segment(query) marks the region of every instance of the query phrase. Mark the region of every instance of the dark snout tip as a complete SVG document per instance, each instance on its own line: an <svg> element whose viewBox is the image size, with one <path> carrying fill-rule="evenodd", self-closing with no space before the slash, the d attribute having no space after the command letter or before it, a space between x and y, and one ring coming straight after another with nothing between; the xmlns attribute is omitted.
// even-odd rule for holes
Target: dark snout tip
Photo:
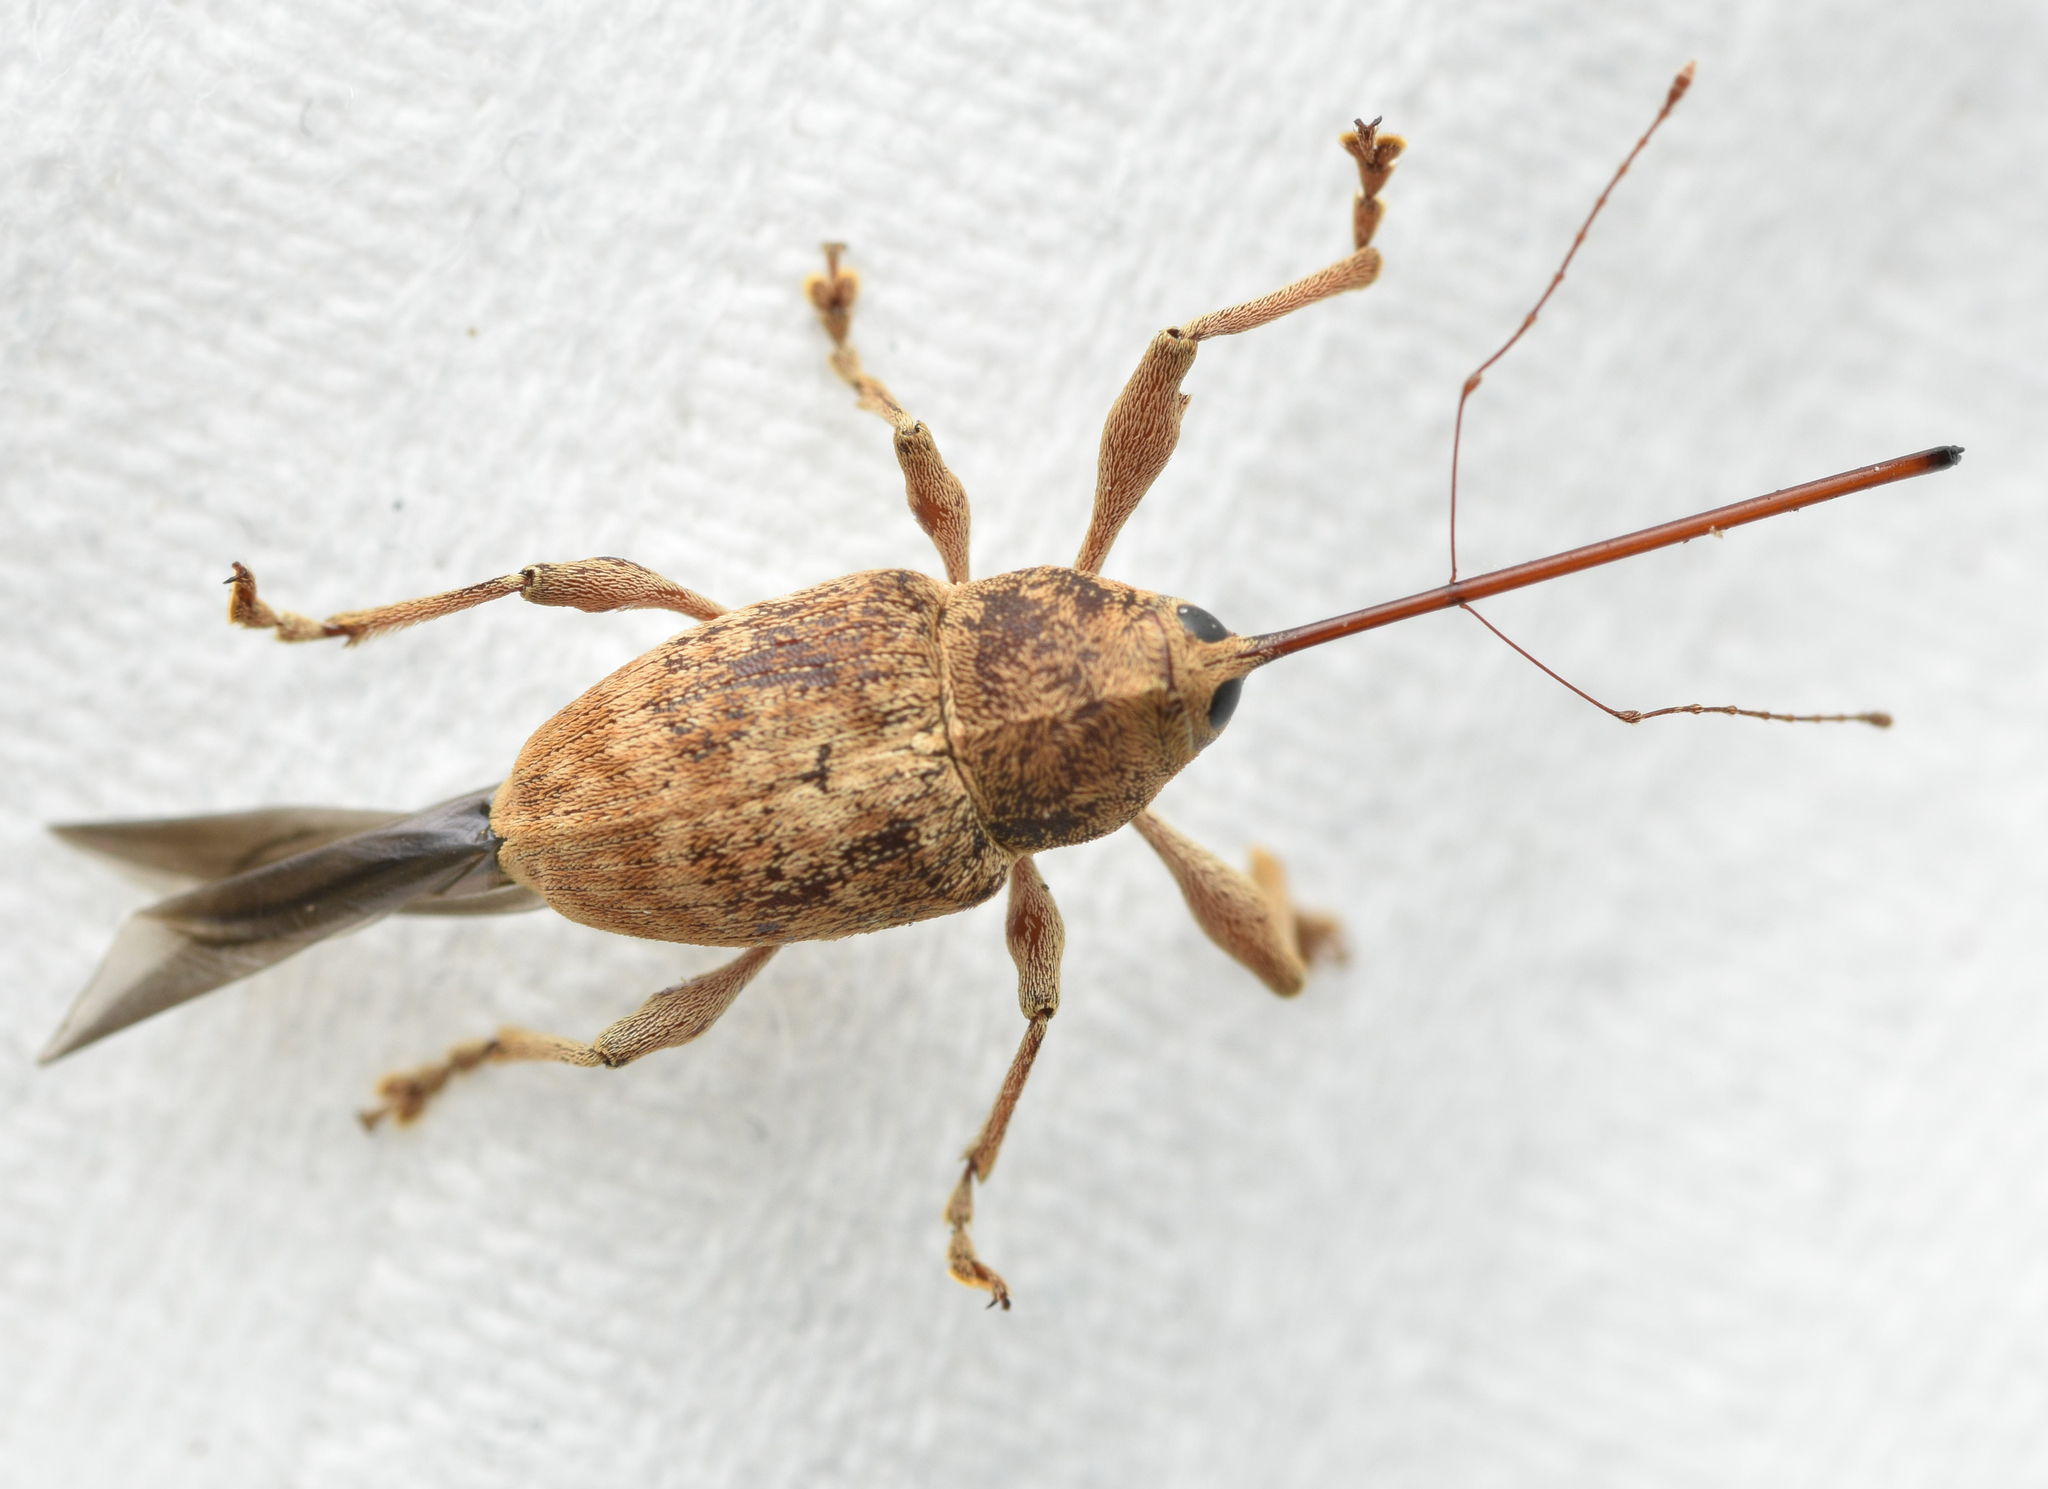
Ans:
<svg viewBox="0 0 2048 1489"><path fill-rule="evenodd" d="M1960 464L1965 448L1957 445L1945 445L1929 451L1930 463L1932 469L1945 469Z"/></svg>

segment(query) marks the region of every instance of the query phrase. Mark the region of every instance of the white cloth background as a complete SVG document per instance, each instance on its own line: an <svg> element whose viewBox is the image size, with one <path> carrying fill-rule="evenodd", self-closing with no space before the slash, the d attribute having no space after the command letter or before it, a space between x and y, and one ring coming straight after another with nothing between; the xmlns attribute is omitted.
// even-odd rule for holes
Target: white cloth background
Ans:
<svg viewBox="0 0 2048 1489"><path fill-rule="evenodd" d="M0 1480L17 1485L1993 1484L2048 1475L2048 993L2038 972L2043 878L2042 343L2048 17L2035 3L1288 3L1233 9L1069 4L230 4L14 5L0 68L7 987L0 1037ZM1263 841L1349 926L1357 958L1282 1005L1201 939L1153 856L1129 833L1043 861L1069 930L1064 1004L981 1212L978 1239L1019 1296L1003 1317L945 1279L940 1206L1019 1034L1000 910L781 955L703 1042L615 1074L519 1067L469 1078L416 1129L366 1138L351 1118L377 1074L509 1021L585 1035L719 953L613 939L552 918L379 925L44 1069L31 1061L140 892L42 835L41 823L301 801L414 808L499 777L539 720L672 626L660 615L590 618L509 603L361 648L288 648L225 627L220 579L241 558L278 603L317 614L452 587L536 560L623 553L731 604L871 566L937 564L905 511L885 431L832 378L799 285L822 238L845 237L867 282L857 337L871 364L930 426L973 497L978 572L1070 558L1085 524L1098 422L1153 330L1317 268L1346 251L1353 172L1333 138L1359 112L1406 135L1375 289L1202 353L1180 455L1118 543L1109 571L1266 630L1441 582L1447 442L1457 383L1516 323L1610 170L1690 56L1700 83L1622 190L1539 329L1478 395L1468 447L1466 568L1490 567L1942 441L1970 447L1960 470L1494 603L1491 618L1611 702L1892 708L1896 730L1604 719L1455 614L1321 650L1256 677L1227 738L1164 794L1163 815L1233 859Z"/></svg>

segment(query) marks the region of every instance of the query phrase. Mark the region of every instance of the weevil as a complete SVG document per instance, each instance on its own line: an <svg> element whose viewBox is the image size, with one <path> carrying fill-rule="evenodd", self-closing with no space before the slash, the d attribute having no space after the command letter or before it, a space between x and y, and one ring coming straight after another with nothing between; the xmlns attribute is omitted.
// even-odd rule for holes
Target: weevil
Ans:
<svg viewBox="0 0 2048 1489"><path fill-rule="evenodd" d="M859 283L835 243L807 287L838 375L890 426L911 512L941 557L944 580L900 568L861 573L732 610L621 557L542 563L453 592L316 619L270 607L246 566L232 566L230 620L292 642L364 639L508 597L589 612L664 609L698 623L615 671L538 729L501 783L412 815L292 807L211 817L57 827L59 835L182 890L132 916L43 1054L45 1062L386 913L485 914L548 907L572 920L625 935L739 950L724 966L660 992L588 1042L511 1027L381 1081L364 1125L413 1121L455 1075L489 1063L538 1060L611 1068L703 1035L783 944L882 930L964 910L1008 890L1006 929L1026 1032L946 1204L951 1275L1009 1308L1009 1287L976 1253L970 1222L1058 1003L1064 928L1035 856L1131 826L1159 854L1206 935L1283 998L1300 993L1310 965L1342 951L1337 922L1294 905L1278 862L1254 849L1249 873L1236 870L1153 815L1150 802L1227 727L1253 670L1321 643L1954 464L1955 447L1929 450L1470 579L1456 577L1438 589L1289 630L1242 636L1196 605L1103 576L1112 544L1172 455L1189 398L1180 390L1203 341L1243 333L1378 278L1381 193L1405 144L1365 122L1341 138L1359 173L1348 256L1278 291L1158 332L1110 410L1101 438L1092 518L1075 561L974 579L969 570L969 504L930 432L862 364L850 336ZM1563 266L1515 336L1464 385L1458 415L1485 371L1526 331L1564 274ZM1615 181L1686 90L1688 67Z"/></svg>

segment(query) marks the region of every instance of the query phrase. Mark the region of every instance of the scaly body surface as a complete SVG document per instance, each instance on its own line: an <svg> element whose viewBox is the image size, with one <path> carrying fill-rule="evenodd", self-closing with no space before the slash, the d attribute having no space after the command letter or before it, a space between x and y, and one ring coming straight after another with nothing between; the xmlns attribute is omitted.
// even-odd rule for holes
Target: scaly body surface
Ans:
<svg viewBox="0 0 2048 1489"><path fill-rule="evenodd" d="M581 696L534 734L497 793L490 816L504 870L570 919L625 934L720 947L831 938L929 918L981 903L1003 887L1011 862L983 828L947 743L939 636L946 586L907 570L855 575L730 613L645 653Z"/></svg>
<svg viewBox="0 0 2048 1489"><path fill-rule="evenodd" d="M721 947L835 938L950 914L997 894L1022 854L1096 838L1128 823L1205 742L1208 696L1190 701L1180 689L1214 685L1175 603L1100 577L1046 567L953 586L904 569L857 574L724 614L649 651L588 691L534 734L496 795L490 817L502 868L570 919L622 934Z"/></svg>

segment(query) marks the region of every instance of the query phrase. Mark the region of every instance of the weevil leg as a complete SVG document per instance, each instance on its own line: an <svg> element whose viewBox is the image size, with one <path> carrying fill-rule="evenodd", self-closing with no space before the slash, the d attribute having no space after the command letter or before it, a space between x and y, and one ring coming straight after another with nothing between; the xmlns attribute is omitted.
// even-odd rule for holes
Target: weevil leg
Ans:
<svg viewBox="0 0 2048 1489"><path fill-rule="evenodd" d="M1012 1115L1044 1038L1047 1024L1058 1008L1060 960L1064 944L1064 924L1043 880L1029 855L1013 865L1006 923L1008 946L1019 975L1018 999L1028 1026L991 1110L973 1144L964 1152L964 1169L943 1213L951 1231L948 1256L950 1274L963 1284L990 1292L992 1306L1010 1309L1010 1292L1002 1277L978 1258L971 1236L974 1185L986 1183L992 1173Z"/></svg>
<svg viewBox="0 0 2048 1489"><path fill-rule="evenodd" d="M1084 573L1098 573L1116 537L1171 457L1189 397L1179 391L1202 340L1253 330L1287 314L1340 293L1369 286L1378 276L1382 260L1370 241L1385 211L1378 195L1406 144L1397 136L1378 134L1377 120L1339 138L1358 166L1361 184L1353 206L1354 251L1349 256L1312 275L1255 300L1204 315L1157 334L1109 412L1101 437L1097 483L1091 523L1073 567Z"/></svg>
<svg viewBox="0 0 2048 1489"><path fill-rule="evenodd" d="M274 609L259 596L253 573L239 562L232 565L229 617L232 623L254 629L275 629L281 641L295 642L344 637L351 646L372 636L432 620L515 594L534 604L571 608L592 613L628 609L664 609L705 621L724 613L726 608L638 564L616 557L598 557L568 562L532 564L515 573L440 594L367 609L337 613L323 620Z"/></svg>
<svg viewBox="0 0 2048 1489"><path fill-rule="evenodd" d="M932 539L943 561L949 583L964 583L969 577L970 508L963 485L944 463L928 426L910 416L884 385L864 370L858 353L848 339L852 311L859 293L859 275L841 265L845 244L823 244L827 271L807 278L804 289L833 345L829 364L857 393L859 406L888 421L895 432L894 449L905 478L908 506L921 529Z"/></svg>
<svg viewBox="0 0 2048 1489"><path fill-rule="evenodd" d="M654 1051L690 1042L708 1030L779 947L773 944L753 947L721 967L652 996L639 1009L609 1026L590 1043L513 1027L502 1028L493 1037L456 1046L438 1063L385 1076L377 1085L379 1104L358 1114L365 1127L373 1130L386 1116L402 1125L412 1123L453 1077L484 1064L518 1061L553 1061L587 1067L620 1067Z"/></svg>
<svg viewBox="0 0 2048 1489"><path fill-rule="evenodd" d="M1276 858L1259 848L1250 850L1251 874L1243 874L1147 812L1140 813L1131 824L1167 865L1199 925L1212 941L1260 978L1274 993L1288 998L1302 991L1309 965L1347 958L1340 923L1332 915L1295 908L1288 894L1284 869Z"/></svg>

